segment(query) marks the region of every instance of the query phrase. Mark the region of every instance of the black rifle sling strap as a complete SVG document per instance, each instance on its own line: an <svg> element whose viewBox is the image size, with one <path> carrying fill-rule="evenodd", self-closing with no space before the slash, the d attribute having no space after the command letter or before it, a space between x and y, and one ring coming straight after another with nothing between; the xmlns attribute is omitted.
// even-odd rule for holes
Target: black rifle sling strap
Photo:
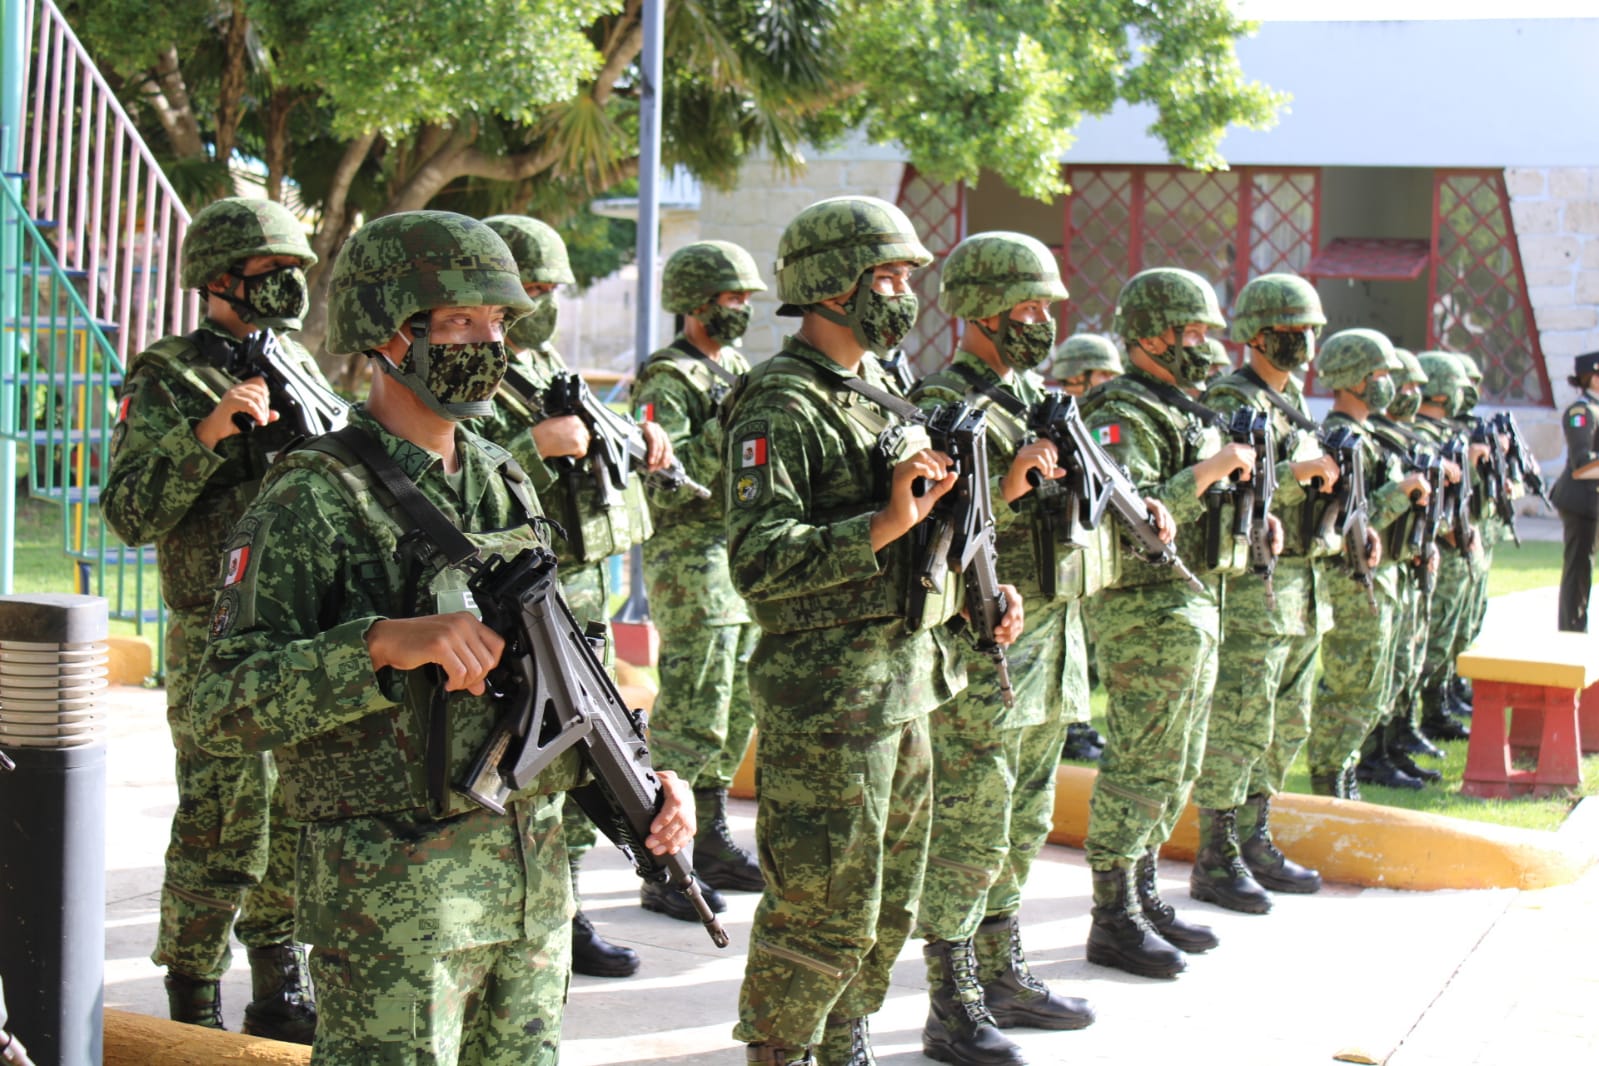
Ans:
<svg viewBox="0 0 1599 1066"><path fill-rule="evenodd" d="M375 478L416 530L440 552L449 565L460 565L477 556L477 548L437 506L427 499L382 446L364 428L351 424L329 435L353 453ZM448 786L448 717L445 690L440 682L435 685L429 715L425 760L428 793L437 810L444 810ZM530 501L519 484L512 494L525 509ZM515 479L506 477L508 488Z"/></svg>
<svg viewBox="0 0 1599 1066"><path fill-rule="evenodd" d="M1239 370L1239 375L1262 391L1269 402L1282 413L1299 429L1314 433L1320 428L1316 422L1305 415L1276 390L1263 380L1252 366L1246 364Z"/></svg>
<svg viewBox="0 0 1599 1066"><path fill-rule="evenodd" d="M1181 410L1200 419L1207 424L1220 428L1225 433L1230 430L1230 422L1216 411L1192 399L1170 384L1151 378L1135 378L1127 377L1127 381L1148 392L1166 404Z"/></svg>
<svg viewBox="0 0 1599 1066"><path fill-rule="evenodd" d="M680 337L674 340L669 347L695 359L705 366L725 384L731 388L739 384L740 376L730 371L716 360L710 358L685 339Z"/></svg>
<svg viewBox="0 0 1599 1066"><path fill-rule="evenodd" d="M1020 447L1027 435L1027 422L1030 408L1027 403L997 382L986 382L978 379L975 372L967 366L957 363L951 365L951 370L967 384L967 396L979 400L987 400L1014 418L1020 426L1014 427L1006 424L1003 420L991 419L989 423L990 428L1004 434L1012 447Z"/></svg>

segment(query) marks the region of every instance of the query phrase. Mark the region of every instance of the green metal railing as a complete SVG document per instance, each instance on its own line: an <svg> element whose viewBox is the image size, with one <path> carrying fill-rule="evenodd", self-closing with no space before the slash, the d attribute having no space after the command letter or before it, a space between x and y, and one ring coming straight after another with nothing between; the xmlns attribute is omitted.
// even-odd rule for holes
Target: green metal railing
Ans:
<svg viewBox="0 0 1599 1066"><path fill-rule="evenodd" d="M74 273L61 266L50 242L26 210L11 182L0 181L0 262L7 281L0 289L0 436L26 452L28 494L59 505L63 551L75 564L75 591L106 597L112 617L134 621L139 631L154 623L159 644L165 622L151 548L130 548L120 543L100 519L97 503L109 469L111 436L116 422L116 404L124 367L109 337L119 324L94 318L78 289Z"/></svg>

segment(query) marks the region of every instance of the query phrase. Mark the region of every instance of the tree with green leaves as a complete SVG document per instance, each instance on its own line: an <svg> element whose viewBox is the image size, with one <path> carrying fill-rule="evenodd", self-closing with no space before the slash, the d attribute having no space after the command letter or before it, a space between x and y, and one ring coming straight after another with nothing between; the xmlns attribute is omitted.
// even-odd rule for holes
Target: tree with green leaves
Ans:
<svg viewBox="0 0 1599 1066"><path fill-rule="evenodd" d="M262 169L269 196L295 199L317 218L313 244L325 263L361 217L433 205L476 213L529 210L558 224L574 219L587 200L636 177L642 0L179 0L153 8L139 0L69 0L63 5L192 203L225 190L227 168L245 157ZM1027 194L1044 200L1064 191L1059 163L1081 118L1106 113L1119 101L1154 107L1153 132L1176 162L1200 168L1221 166L1218 143L1229 124L1260 128L1271 123L1283 97L1243 76L1234 51L1234 39L1249 30L1221 0L1018 0L1002 5L964 0L670 0L666 20L662 159L720 187L731 187L743 162L758 152L797 170L807 149L860 127L875 141L899 143L919 170L939 180L973 180L985 169ZM314 344L322 322L314 311L306 332Z"/></svg>

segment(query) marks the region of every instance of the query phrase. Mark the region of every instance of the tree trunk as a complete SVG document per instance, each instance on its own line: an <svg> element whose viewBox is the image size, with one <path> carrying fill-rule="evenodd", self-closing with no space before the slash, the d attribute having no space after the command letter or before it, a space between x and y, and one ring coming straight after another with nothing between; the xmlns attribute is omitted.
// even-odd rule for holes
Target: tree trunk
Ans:
<svg viewBox="0 0 1599 1066"><path fill-rule="evenodd" d="M205 150L198 123L182 72L175 47L169 47L159 55L156 67L144 80L141 94L161 125L177 158L190 158L203 155Z"/></svg>
<svg viewBox="0 0 1599 1066"><path fill-rule="evenodd" d="M331 180L317 229L309 241L320 262L307 273L310 292L310 309L297 339L316 355L324 370L330 377L339 372L337 361L328 359L322 349L327 327L327 303L331 281L331 267L334 254L355 226L349 214L347 197L352 182L377 140L377 133L370 130L348 144Z"/></svg>
<svg viewBox="0 0 1599 1066"><path fill-rule="evenodd" d="M224 63L220 78L216 116L216 160L228 165L235 146L241 115L241 106L247 82L247 66L246 41L249 24L242 0L232 0L224 43Z"/></svg>
<svg viewBox="0 0 1599 1066"><path fill-rule="evenodd" d="M298 95L292 91L284 89L275 89L268 101L265 122L265 142L264 151L267 168L266 189L269 198L281 203L283 184L290 160L289 117L298 100Z"/></svg>

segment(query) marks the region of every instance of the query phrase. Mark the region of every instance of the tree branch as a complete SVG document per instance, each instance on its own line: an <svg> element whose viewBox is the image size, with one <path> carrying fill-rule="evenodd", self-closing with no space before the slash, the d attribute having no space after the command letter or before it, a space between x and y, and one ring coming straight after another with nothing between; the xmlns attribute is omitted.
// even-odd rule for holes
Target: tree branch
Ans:
<svg viewBox="0 0 1599 1066"><path fill-rule="evenodd" d="M316 269L321 270L338 246L346 226L348 193L355 177L377 139L377 131L368 131L350 142L339 162L330 181L317 230L312 239L312 246L321 261Z"/></svg>
<svg viewBox="0 0 1599 1066"><path fill-rule="evenodd" d="M142 84L142 95L161 125L176 156L182 159L203 155L205 150L198 123L183 76L175 47L170 46L160 54L155 69L148 74Z"/></svg>
<svg viewBox="0 0 1599 1066"><path fill-rule="evenodd" d="M610 97L617 79L642 50L643 29L639 12L640 0L629 0L627 7L607 40L600 69L596 72L590 94L597 103L604 104Z"/></svg>
<svg viewBox="0 0 1599 1066"><path fill-rule="evenodd" d="M467 120L453 128L447 141L441 145L392 193L383 213L422 209L451 181L465 173L459 167L459 158L470 149L479 134L476 121Z"/></svg>

